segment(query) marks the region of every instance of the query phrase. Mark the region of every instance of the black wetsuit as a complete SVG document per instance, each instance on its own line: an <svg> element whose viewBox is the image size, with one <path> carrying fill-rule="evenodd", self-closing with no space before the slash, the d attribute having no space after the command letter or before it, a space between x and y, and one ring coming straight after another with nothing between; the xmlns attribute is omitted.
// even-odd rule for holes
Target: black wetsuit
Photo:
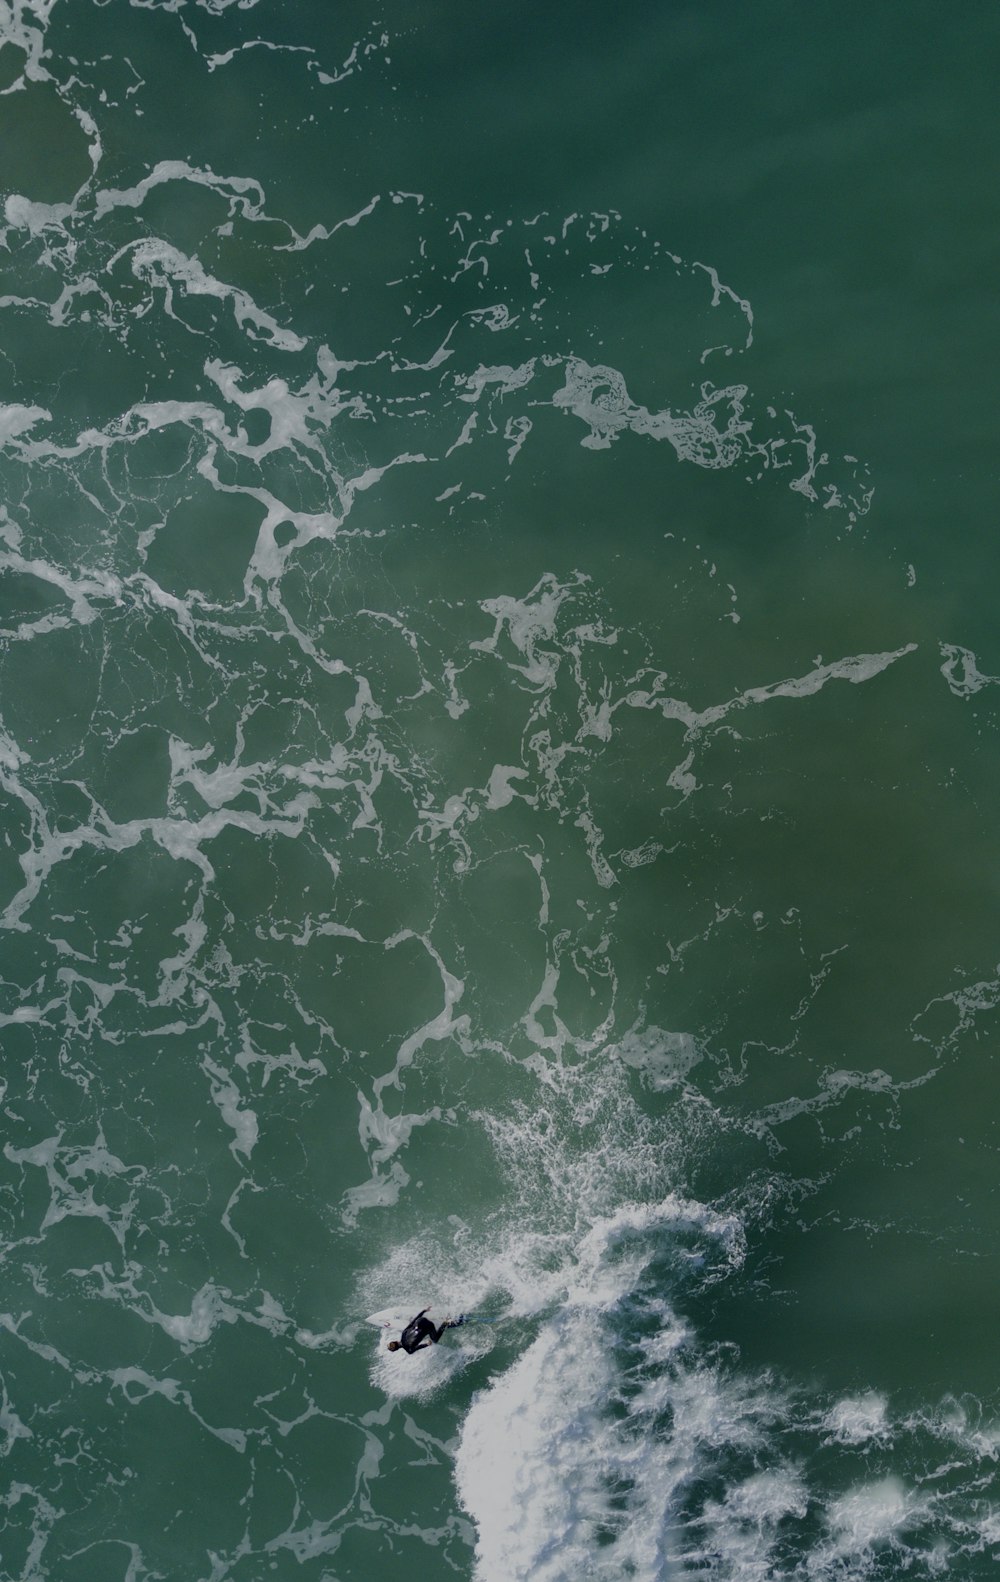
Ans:
<svg viewBox="0 0 1000 1582"><path fill-rule="evenodd" d="M400 1340L400 1346L410 1355L420 1349L426 1349L425 1342L437 1343L446 1329L452 1327L457 1327L463 1320L447 1320L438 1327L425 1316L428 1309L424 1309L412 1319L403 1331Z"/></svg>

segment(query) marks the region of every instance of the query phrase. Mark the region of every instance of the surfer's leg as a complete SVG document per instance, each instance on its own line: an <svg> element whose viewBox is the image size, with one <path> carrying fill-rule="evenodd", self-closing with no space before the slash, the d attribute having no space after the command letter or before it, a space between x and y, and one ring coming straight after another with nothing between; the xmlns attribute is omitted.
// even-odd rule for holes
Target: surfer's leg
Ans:
<svg viewBox="0 0 1000 1582"><path fill-rule="evenodd" d="M432 1336L436 1344L447 1329L460 1327L466 1320L465 1315L460 1315L456 1318L446 1318Z"/></svg>

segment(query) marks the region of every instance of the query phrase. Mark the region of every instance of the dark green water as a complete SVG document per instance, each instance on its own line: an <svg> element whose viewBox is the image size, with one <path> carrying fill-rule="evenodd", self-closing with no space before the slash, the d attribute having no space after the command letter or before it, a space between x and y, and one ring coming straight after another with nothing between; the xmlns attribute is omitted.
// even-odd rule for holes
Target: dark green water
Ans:
<svg viewBox="0 0 1000 1582"><path fill-rule="evenodd" d="M1000 1002L997 267L996 7L673 4L471 7L444 0L372 8L302 0L0 0L0 1109L0 1577L7 1582L473 1579L477 1582L991 1576L1000 1553L996 1008ZM429 1304L491 1318L412 1358L388 1355L367 1313Z"/></svg>

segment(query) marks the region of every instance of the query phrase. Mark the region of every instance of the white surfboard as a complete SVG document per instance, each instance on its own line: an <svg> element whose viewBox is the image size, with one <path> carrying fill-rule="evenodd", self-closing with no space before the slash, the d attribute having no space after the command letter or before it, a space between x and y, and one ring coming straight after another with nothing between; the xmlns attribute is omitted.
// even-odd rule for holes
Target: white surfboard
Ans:
<svg viewBox="0 0 1000 1582"><path fill-rule="evenodd" d="M364 1322L379 1328L394 1330L399 1334L420 1311L420 1304L412 1307L402 1308L392 1307L381 1310L368 1316ZM451 1316L435 1306L429 1306L426 1315L437 1327Z"/></svg>

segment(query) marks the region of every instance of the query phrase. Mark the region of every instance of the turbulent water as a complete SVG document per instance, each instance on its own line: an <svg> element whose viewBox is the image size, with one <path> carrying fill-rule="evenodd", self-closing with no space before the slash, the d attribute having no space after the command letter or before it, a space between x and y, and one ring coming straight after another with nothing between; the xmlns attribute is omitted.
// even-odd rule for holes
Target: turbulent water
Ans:
<svg viewBox="0 0 1000 1582"><path fill-rule="evenodd" d="M997 10L720 3L472 7L450 0L392 0L380 10L315 0L0 0L0 1501L3 1582L467 1579L518 1582L990 1577L1000 1556L996 1009L1000 1001L995 238ZM369 1311L431 1304L478 1318L413 1358L387 1352Z"/></svg>

